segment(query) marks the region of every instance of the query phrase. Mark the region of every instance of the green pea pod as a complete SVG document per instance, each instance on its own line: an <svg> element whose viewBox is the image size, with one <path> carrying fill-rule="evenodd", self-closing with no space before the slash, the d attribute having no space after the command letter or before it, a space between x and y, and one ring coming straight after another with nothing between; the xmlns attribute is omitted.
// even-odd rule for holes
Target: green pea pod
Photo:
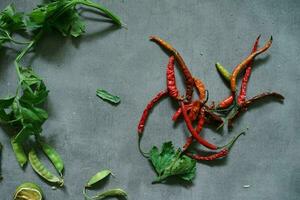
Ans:
<svg viewBox="0 0 300 200"><path fill-rule="evenodd" d="M60 175L61 177L63 172L64 166L64 165L63 161L58 153L54 148L47 144L43 142L40 142L40 144L42 148L43 151L52 163Z"/></svg>
<svg viewBox="0 0 300 200"><path fill-rule="evenodd" d="M127 193L123 190L118 188L114 189L111 189L99 194L92 197L91 196L91 200L100 200L104 199L108 197L121 197L125 198L127 197Z"/></svg>
<svg viewBox="0 0 300 200"><path fill-rule="evenodd" d="M113 95L106 91L101 89L97 89L96 93L98 97L103 98L101 99L106 100L112 103L116 104L120 103L120 97Z"/></svg>
<svg viewBox="0 0 300 200"><path fill-rule="evenodd" d="M216 63L215 65L217 69L220 74L226 81L230 81L231 75L231 73L224 67L219 63Z"/></svg>
<svg viewBox="0 0 300 200"><path fill-rule="evenodd" d="M25 152L21 143L16 142L14 138L12 138L11 141L12 148L16 158L18 162L21 167L22 169L23 167L27 162L27 156Z"/></svg>
<svg viewBox="0 0 300 200"><path fill-rule="evenodd" d="M64 182L63 179L60 178L54 175L42 164L33 148L29 153L29 160L32 167L35 172L39 175L46 180L51 183L58 184L59 186L63 186Z"/></svg>
<svg viewBox="0 0 300 200"><path fill-rule="evenodd" d="M101 171L97 173L89 179L90 180L86 183L85 187L90 187L96 183L100 181L111 174L113 173L109 170L104 170L102 171Z"/></svg>

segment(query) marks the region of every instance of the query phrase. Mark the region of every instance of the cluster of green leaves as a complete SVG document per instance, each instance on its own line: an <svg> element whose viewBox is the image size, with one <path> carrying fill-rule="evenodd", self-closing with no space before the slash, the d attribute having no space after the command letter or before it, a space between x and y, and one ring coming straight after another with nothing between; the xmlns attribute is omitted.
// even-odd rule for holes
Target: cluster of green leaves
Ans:
<svg viewBox="0 0 300 200"><path fill-rule="evenodd" d="M81 4L86 6L95 8L101 11L113 20L116 24L121 25L120 19L110 11L105 8L101 5L93 2L89 0L57 0L52 2L42 5L38 7L28 14L29 18L26 23L29 28L34 30L44 28L49 28L57 30L64 36L70 36L77 37L81 35L85 32L85 23L80 17L76 8L76 5Z"/></svg>
<svg viewBox="0 0 300 200"><path fill-rule="evenodd" d="M175 151L174 146L173 148L172 142L167 142L163 144L161 152L159 152L158 148L155 146L151 149L149 158L154 168L157 173L157 179L152 183L158 183L163 181L167 178L171 176L176 176L182 179L187 181L191 181L195 176L196 168L196 161L182 154L181 150L179 149Z"/></svg>
<svg viewBox="0 0 300 200"><path fill-rule="evenodd" d="M42 79L38 75L33 72L31 68L27 68L19 67L20 79L20 83L19 87L21 90L21 95L17 94L13 96L0 99L0 121L13 127L17 129L17 133L14 138L15 142L22 143L28 139L30 135L37 135L42 132L42 125L48 117L47 112L43 109L38 107L38 105L44 102L48 94L48 91Z"/></svg>
<svg viewBox="0 0 300 200"><path fill-rule="evenodd" d="M6 42L13 41L13 39L11 37L11 33L15 31L25 30L25 25L23 19L23 13L18 13L13 5L9 5L1 12L0 13L0 47Z"/></svg>

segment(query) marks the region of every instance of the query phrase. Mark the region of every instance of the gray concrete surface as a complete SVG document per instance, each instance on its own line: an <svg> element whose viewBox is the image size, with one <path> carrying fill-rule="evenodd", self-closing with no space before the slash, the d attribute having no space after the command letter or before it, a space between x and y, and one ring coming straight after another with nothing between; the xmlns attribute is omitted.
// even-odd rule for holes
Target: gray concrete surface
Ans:
<svg viewBox="0 0 300 200"><path fill-rule="evenodd" d="M44 136L61 154L65 162L65 189L54 190L37 176L28 165L24 171L19 168L10 146L8 137L1 128L0 140L4 145L2 168L4 178L0 184L0 200L10 200L15 189L21 182L30 181L38 183L42 188L47 200L76 200L83 199L82 190L85 181L96 172L109 167L116 175L116 179L112 178L105 184L103 188L120 187L128 191L129 199L158 200L201 200L254 200L295 200L300 198L299 124L300 116L299 101L300 63L300 1L296 0L237 1L231 0L218 1L214 0L154 0L150 1L126 0L100 1L106 6L120 15L129 28L117 30L109 24L97 20L87 20L87 33L79 39L66 39L55 33L46 35L39 44L35 53L28 56L34 58L27 60L44 79L50 92L46 106L49 113L49 119L44 125ZM286 97L285 104L270 101L260 104L241 117L232 133L223 132L223 136L209 129L204 130L205 137L221 145L246 126L250 128L246 136L242 137L234 147L228 159L210 164L202 163L197 164L197 176L192 185L172 180L166 184L152 185L155 174L148 162L138 153L136 126L144 106L153 95L165 87L165 66L169 57L156 45L147 40L150 34L159 35L175 46L181 53L193 74L203 80L210 92L210 100L219 100L227 95L228 91L215 70L214 63L218 61L231 69L250 52L251 45L259 33L263 44L271 34L275 39L270 51L258 58L251 79L249 90L249 97L264 91L278 91ZM170 118L176 106L169 100L165 100L155 108L146 127L143 145L146 150L153 145L161 145L162 141L172 140L177 146L181 146L187 132L184 123L174 126ZM0 96L15 92L16 77L13 65L14 51L1 49L0 58ZM100 100L95 94L96 88L104 88L122 97L122 103L116 107ZM29 11L38 1L15 0L18 9ZM2 10L11 0L1 0L0 6ZM242 185L251 185L245 190Z"/></svg>

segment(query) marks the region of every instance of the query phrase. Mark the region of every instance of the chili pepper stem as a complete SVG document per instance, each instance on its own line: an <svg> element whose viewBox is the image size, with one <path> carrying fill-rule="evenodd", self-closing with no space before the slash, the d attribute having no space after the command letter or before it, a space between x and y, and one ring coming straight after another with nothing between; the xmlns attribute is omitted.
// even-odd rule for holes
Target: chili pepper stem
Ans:
<svg viewBox="0 0 300 200"><path fill-rule="evenodd" d="M241 135L245 135L245 134L248 129L248 127L240 133L231 140L230 142L223 146L218 147L218 149L222 149L225 148L229 150L231 149L234 144L238 139Z"/></svg>
<svg viewBox="0 0 300 200"><path fill-rule="evenodd" d="M139 135L138 144L138 149L140 153L141 153L143 157L147 158L151 157L148 155L151 153L147 153L143 151L141 147L141 143L142 135Z"/></svg>

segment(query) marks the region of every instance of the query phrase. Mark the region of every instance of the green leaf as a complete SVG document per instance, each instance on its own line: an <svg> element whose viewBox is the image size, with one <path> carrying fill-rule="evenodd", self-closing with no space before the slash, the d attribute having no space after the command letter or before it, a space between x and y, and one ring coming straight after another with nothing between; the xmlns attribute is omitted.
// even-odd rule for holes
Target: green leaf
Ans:
<svg viewBox="0 0 300 200"><path fill-rule="evenodd" d="M22 13L16 12L16 10L13 4L9 4L1 13L0 11L0 28L9 32L25 29L24 18L24 14Z"/></svg>
<svg viewBox="0 0 300 200"><path fill-rule="evenodd" d="M1 109L10 107L13 103L15 98L15 96L10 96L12 97L7 97L0 99L0 107Z"/></svg>
<svg viewBox="0 0 300 200"><path fill-rule="evenodd" d="M27 102L25 103L36 105L41 103L45 101L49 91L47 89L42 79L30 68L25 68L19 67L20 75L20 80L23 91L23 95L20 99L21 102Z"/></svg>
<svg viewBox="0 0 300 200"><path fill-rule="evenodd" d="M101 99L106 100L112 103L116 104L120 103L120 97L116 96L113 95L106 91L101 89L97 89L96 93L98 97L103 98Z"/></svg>
<svg viewBox="0 0 300 200"><path fill-rule="evenodd" d="M26 140L32 135L34 135L35 130L33 129L32 125L25 125L19 132L15 137L14 141L17 143L21 143L20 144L24 142Z"/></svg>
<svg viewBox="0 0 300 200"><path fill-rule="evenodd" d="M89 181L87 182L85 187L90 187L100 181L105 178L111 174L113 173L109 170L103 170L97 173L89 179Z"/></svg>
<svg viewBox="0 0 300 200"><path fill-rule="evenodd" d="M74 37L77 37L81 35L85 32L85 24L83 20L78 15L76 10L72 9L73 10L69 10L60 16L57 21L53 26L65 36L69 36L70 35Z"/></svg>
<svg viewBox="0 0 300 200"><path fill-rule="evenodd" d="M171 164L175 157L175 152L172 142L167 142L163 144L162 149L162 153L159 152L158 148L154 146L151 150L150 153L151 161L158 174L162 174L165 169L165 168Z"/></svg>
<svg viewBox="0 0 300 200"><path fill-rule="evenodd" d="M167 178L171 176L177 176L185 180L190 181L195 177L196 165L196 161L182 154L180 150L175 151L172 142L167 142L163 144L161 152L159 152L157 147L153 147L150 152L150 160L155 169L156 173L157 171L158 176L155 182L161 182Z"/></svg>

